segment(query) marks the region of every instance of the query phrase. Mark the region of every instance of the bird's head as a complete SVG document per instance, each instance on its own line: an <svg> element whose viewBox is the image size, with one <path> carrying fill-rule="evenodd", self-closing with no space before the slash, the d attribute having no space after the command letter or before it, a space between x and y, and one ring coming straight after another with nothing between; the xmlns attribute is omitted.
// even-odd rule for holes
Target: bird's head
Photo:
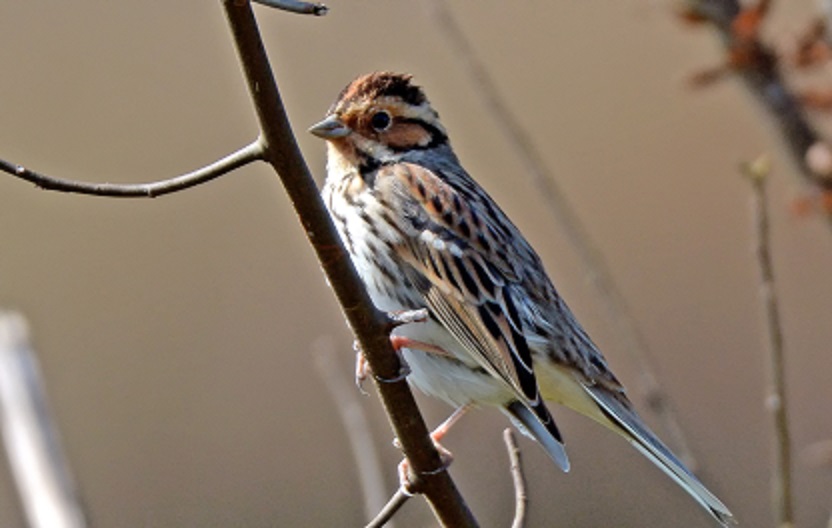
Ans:
<svg viewBox="0 0 832 528"><path fill-rule="evenodd" d="M355 166L374 166L398 161L405 153L431 149L447 143L447 136L437 114L430 105L422 89L411 82L411 75L383 72L375 72L357 78L344 88L324 119L309 129L311 133L328 141L330 145L330 156L339 156L346 162Z"/></svg>

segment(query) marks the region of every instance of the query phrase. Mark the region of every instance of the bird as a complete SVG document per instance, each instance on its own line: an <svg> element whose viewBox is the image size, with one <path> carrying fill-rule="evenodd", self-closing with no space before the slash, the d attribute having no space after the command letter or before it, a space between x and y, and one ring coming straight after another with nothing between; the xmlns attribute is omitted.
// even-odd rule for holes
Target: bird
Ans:
<svg viewBox="0 0 832 528"><path fill-rule="evenodd" d="M327 141L326 179L320 192L345 248L375 307L390 314L425 310L426 315L396 327L390 336L408 368L407 381L422 392L450 403L457 411L432 435L437 442L454 421L472 406L494 406L503 411L520 431L536 440L564 472L570 467L562 436L545 401L561 404L596 421L622 437L681 486L724 527L737 523L728 508L698 480L644 423L600 351L558 293L531 245L489 194L466 172L451 146L447 132L425 94L409 74L381 71L359 76L342 90L323 118L308 131Z"/></svg>

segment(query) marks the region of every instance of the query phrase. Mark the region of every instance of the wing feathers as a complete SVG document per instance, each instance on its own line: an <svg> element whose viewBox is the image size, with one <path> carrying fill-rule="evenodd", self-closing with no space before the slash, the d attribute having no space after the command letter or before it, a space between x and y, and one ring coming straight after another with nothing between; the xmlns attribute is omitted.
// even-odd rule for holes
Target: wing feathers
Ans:
<svg viewBox="0 0 832 528"><path fill-rule="evenodd" d="M549 420L547 424L542 423L538 414L519 402L512 402L506 407L505 412L523 427L518 428L526 434L531 436L538 441L547 453L564 472L569 472L570 464L563 443L562 439L553 419L549 415Z"/></svg>
<svg viewBox="0 0 832 528"><path fill-rule="evenodd" d="M500 217L493 209L488 217L477 214L469 199L462 199L456 191L427 169L406 164L388 167L377 179L380 189L385 189L384 177L398 178L398 184L387 187L402 193L390 202L405 202L401 208L413 213L410 229L417 232L397 248L399 256L408 264L412 282L420 291L433 316L449 331L469 354L471 359L496 379L502 380L517 398L506 405L506 410L524 430L537 439L557 464L567 472L569 465L560 434L540 395L532 364L532 354L524 334L524 324L513 297L513 287L520 279L510 258L517 258L504 251L511 241L508 226L484 223L484 219L499 222Z"/></svg>
<svg viewBox="0 0 832 528"><path fill-rule="evenodd" d="M376 190L384 201L410 213L410 231L414 233L396 248L399 256L412 267L411 273L428 280L412 280L442 324L457 338L475 361L497 378L503 380L521 400L533 405L540 401L532 366L531 354L523 332L523 326L507 285L517 277L501 270L514 268L507 262L492 264L501 260L491 250L509 245L504 236L509 231L507 227L484 224L484 217L476 213L471 203L434 173L422 167L406 163L383 167L376 177ZM509 257L502 249L502 256Z"/></svg>

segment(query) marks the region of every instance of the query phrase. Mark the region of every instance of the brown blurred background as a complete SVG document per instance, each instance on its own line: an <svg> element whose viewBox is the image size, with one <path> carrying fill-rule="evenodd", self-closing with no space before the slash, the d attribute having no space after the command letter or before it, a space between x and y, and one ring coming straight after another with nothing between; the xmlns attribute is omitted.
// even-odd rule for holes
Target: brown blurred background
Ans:
<svg viewBox="0 0 832 528"><path fill-rule="evenodd" d="M352 341L277 179L259 164L198 188L152 200L119 200L47 193L7 176L0 178L0 305L22 310L29 319L64 442L96 527L359 526L364 520L355 467L337 414L313 364L313 342L329 335L339 347L339 376L352 380ZM656 369L675 406L706 482L748 527L771 526L768 480L772 440L763 401L764 347L749 211L750 187L739 175L737 165L766 151L775 159L771 190L774 256L788 351L788 380L795 453L832 436L832 319L832 232L821 219L792 216L788 205L803 189L775 134L739 83L731 78L699 93L685 87L686 76L723 60L714 34L680 25L669 1L452 2L452 9L603 252L652 349ZM78 2L3 2L0 14L0 157L52 174L92 181L141 182L172 176L212 161L253 139L256 125L219 2ZM380 68L410 72L425 86L465 165L500 202L537 248L555 281L643 410L637 371L617 342L585 271L429 16L426 2L332 1L330 15L317 19L255 8L301 148L319 179L324 173L324 148L304 130L321 117L342 86L359 74ZM571 474L561 474L532 442L521 440L530 482L530 526L712 526L705 513L666 477L619 439L564 409L555 409L574 464ZM514 500L500 431L508 422L494 410L469 414L445 443L457 456L451 471L484 527L508 526ZM797 456L795 476L799 525L824 526L832 506L832 470L808 466ZM793 38L819 9L813 0L777 2L766 33L777 42ZM364 398L392 493L398 456L376 397ZM5 466L0 473L0 526L23 526ZM401 512L399 526L433 525L429 509L417 499ZM429 423L436 424L450 411L444 405L422 399Z"/></svg>

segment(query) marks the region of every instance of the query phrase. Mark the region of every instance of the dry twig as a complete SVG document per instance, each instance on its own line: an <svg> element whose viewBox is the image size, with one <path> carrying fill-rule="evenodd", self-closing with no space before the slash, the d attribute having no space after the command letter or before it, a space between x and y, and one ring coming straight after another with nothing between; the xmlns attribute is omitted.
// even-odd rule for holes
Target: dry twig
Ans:
<svg viewBox="0 0 832 528"><path fill-rule="evenodd" d="M744 171L753 185L753 204L757 260L760 272L760 292L766 319L767 345L769 355L767 359L768 373L765 402L768 409L772 413L775 443L774 466L772 472L772 495L774 515L779 528L792 528L794 523L791 471L791 453L785 381L785 361L782 328L780 320L778 300L776 295L772 259L771 255L769 218L765 187L770 170L768 162L765 158L761 158L753 163L746 166Z"/></svg>
<svg viewBox="0 0 832 528"><path fill-rule="evenodd" d="M0 170L7 173L35 184L42 189L62 192L111 197L144 197L151 198L183 190L217 178L247 164L264 158L264 147L261 138L209 165L177 177L145 184L121 184L82 182L49 176L16 164L0 159Z"/></svg>
<svg viewBox="0 0 832 528"><path fill-rule="evenodd" d="M262 5L279 9L289 12L300 14L309 14L319 16L325 15L328 11L328 7L320 3L313 3L296 0L253 0L254 2Z"/></svg>
<svg viewBox="0 0 832 528"><path fill-rule="evenodd" d="M384 507L379 511L378 515L369 522L364 528L379 528L390 525L387 524L398 511L408 500L411 496L400 486Z"/></svg>
<svg viewBox="0 0 832 528"><path fill-rule="evenodd" d="M525 525L526 511L528 500L526 489L526 483L523 470L521 453L511 428L506 428L503 434L504 442L506 446L510 462L510 470L515 491L515 513L511 528L523 528Z"/></svg>

